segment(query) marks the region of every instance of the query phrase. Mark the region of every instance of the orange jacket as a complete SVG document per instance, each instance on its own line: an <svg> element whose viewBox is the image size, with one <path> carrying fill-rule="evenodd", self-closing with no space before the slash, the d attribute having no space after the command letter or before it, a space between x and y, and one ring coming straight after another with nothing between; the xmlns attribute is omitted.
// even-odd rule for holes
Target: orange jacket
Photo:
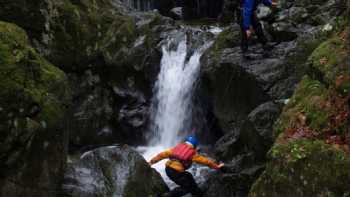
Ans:
<svg viewBox="0 0 350 197"><path fill-rule="evenodd" d="M218 164L217 164L213 161L201 155L196 152L194 156L192 158L192 162L202 164L214 169L219 169ZM154 164L160 161L161 160L168 158L171 156L173 148L171 149L170 149L160 153L149 161L151 162L149 163ZM166 162L166 166L174 169L180 172L182 172L186 170L182 163L178 161L174 160L169 160Z"/></svg>

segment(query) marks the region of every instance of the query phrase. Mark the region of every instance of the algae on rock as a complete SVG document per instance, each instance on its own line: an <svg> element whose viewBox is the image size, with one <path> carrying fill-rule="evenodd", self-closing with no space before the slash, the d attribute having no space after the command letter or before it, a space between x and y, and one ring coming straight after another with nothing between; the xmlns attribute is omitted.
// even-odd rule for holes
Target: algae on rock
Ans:
<svg viewBox="0 0 350 197"><path fill-rule="evenodd" d="M279 119L275 125L275 134L278 138L269 153L270 158L265 171L255 183L250 192L249 197L268 196L350 196L350 146L349 142L350 130L350 112L349 93L350 73L349 60L348 56L350 49L349 35L350 30L347 25L342 32L335 34L328 40L323 43L309 56L307 74L300 83L293 96L285 107Z"/></svg>
<svg viewBox="0 0 350 197"><path fill-rule="evenodd" d="M43 58L29 45L29 41L25 31L13 24L4 22L0 22L0 131L0 173L2 176L0 179L0 195L9 197L27 194L26 196L46 196L52 193L49 189L54 189L58 187L58 183L61 178L65 164L65 134L61 124L62 124L67 107L70 103L70 93L68 86L67 79L64 72L51 64Z"/></svg>

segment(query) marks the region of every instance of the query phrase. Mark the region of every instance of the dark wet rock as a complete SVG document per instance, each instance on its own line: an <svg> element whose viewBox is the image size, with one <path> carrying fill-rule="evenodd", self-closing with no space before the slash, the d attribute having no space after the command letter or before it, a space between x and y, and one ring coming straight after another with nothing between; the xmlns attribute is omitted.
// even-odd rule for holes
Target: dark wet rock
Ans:
<svg viewBox="0 0 350 197"><path fill-rule="evenodd" d="M274 121L278 118L281 110L281 104L277 104L270 102L262 104L255 109L249 114L247 120L243 124L241 128L236 130L225 136L217 142L216 151L218 158L225 161L229 160L246 148L247 148L251 151L255 152L257 157L264 156L265 152L270 148L272 144L274 139L272 135L273 125Z"/></svg>
<svg viewBox="0 0 350 197"><path fill-rule="evenodd" d="M39 197L54 196L58 193L64 170L66 160L67 144L67 133L64 127L67 109L70 104L70 93L67 77L63 71L54 66L36 52L30 44L27 35L24 30L13 24L0 22L0 196L16 197L18 196Z"/></svg>
<svg viewBox="0 0 350 197"><path fill-rule="evenodd" d="M170 16L169 13L169 12L172 8L177 7L174 1L172 0L155 0L154 5L155 3L155 7L160 13L161 14L165 16ZM179 4L178 6L180 6Z"/></svg>
<svg viewBox="0 0 350 197"><path fill-rule="evenodd" d="M166 185L163 181L159 173L149 167L148 163L134 150L125 146L123 147L111 146L109 147L103 147L84 153L78 160L68 164L68 169L65 175L63 187L65 195L63 196L78 197L109 197L116 196L131 197L150 196L155 197L159 194L166 192L168 189Z"/></svg>
<svg viewBox="0 0 350 197"><path fill-rule="evenodd" d="M223 173L225 174L219 173L213 174L206 183L207 185L204 186L205 190L205 194L204 197L246 197L248 192L249 192L249 188L247 188L247 185L251 185L254 182L264 169L263 166L257 166L252 168L248 168L240 171L239 173L235 172Z"/></svg>
<svg viewBox="0 0 350 197"><path fill-rule="evenodd" d="M73 105L69 118L70 122L67 126L71 135L71 146L77 148L85 145L104 144L114 142L140 143L144 140L141 131L147 126L148 105L152 92L152 87L159 69L159 64L161 56L158 45L162 38L159 34L173 28L172 20L162 16L156 12L140 13L127 8L119 1L106 0L97 2L93 1L35 1L18 0L7 3L1 2L0 15L3 20L13 21L27 30L36 49L49 60L64 70L69 76L70 85L73 90ZM115 93L116 88L129 93L125 96ZM28 21L36 21L35 25Z"/></svg>
<svg viewBox="0 0 350 197"><path fill-rule="evenodd" d="M240 125L251 111L260 104L269 100L284 99L290 97L293 92L295 85L301 77L305 69L304 65L307 58L318 45L331 31L337 27L336 17L340 16L344 10L333 8L338 6L342 7L346 7L343 1L330 1L326 3L309 3L315 6L315 10L310 10L298 5L302 2L288 3L282 2L279 10L275 10L271 21L264 23L267 31L266 34L269 39L273 49L265 52L256 40L252 40L249 51L245 59L241 53L240 46L240 29L238 25L234 25L226 29L219 35L214 44L205 54L202 58L202 71L201 78L204 90L207 94L212 99L213 111L224 131L228 131ZM314 14L320 10L324 11L325 18L329 19L328 23L316 24L311 24L302 18L298 20L298 17L308 17L304 14Z"/></svg>
<svg viewBox="0 0 350 197"><path fill-rule="evenodd" d="M226 135L217 142L216 149L217 158L228 164L223 175L212 175L208 181L208 196L217 196L217 191L223 191L221 196L247 196L251 186L263 170L267 152L274 142L273 125L282 110L280 104L275 104L270 101L288 99L293 93L297 83L307 71L306 62L311 53L330 32L338 27L335 18L340 16L343 12L338 9L339 13L329 14L333 11L334 1L324 2L309 2L315 6L315 10L304 9L305 7L297 6L298 2L290 2L287 6L283 1L281 10L274 10L272 15L266 18L271 21L265 22L266 34L274 48L266 53L254 38L247 54L250 58L244 58L240 49L240 26L232 26L224 30L218 37L213 45L202 57L201 85L203 96L211 100L212 111L217 118L220 126ZM305 19L321 10L328 13L323 13L330 23L310 23ZM240 176L243 171L253 172L246 177ZM339 6L343 6L342 1L337 1ZM225 181L231 183L226 185ZM288 13L284 10L288 8ZM326 6L329 10L325 11Z"/></svg>
<svg viewBox="0 0 350 197"><path fill-rule="evenodd" d="M231 133L226 135L218 141L215 148L216 156L219 160L224 161L226 165L221 171L209 177L207 184L207 191L205 196L209 197L214 196L220 196L224 197L228 196L237 197L245 196L248 194L250 187L264 169L265 154L271 146L273 142L272 133L274 121L279 117L282 105L269 102L259 106L251 112L241 128Z"/></svg>
<svg viewBox="0 0 350 197"><path fill-rule="evenodd" d="M178 20L183 18L183 8L181 7L174 7L176 8L172 8L170 11L170 17Z"/></svg>

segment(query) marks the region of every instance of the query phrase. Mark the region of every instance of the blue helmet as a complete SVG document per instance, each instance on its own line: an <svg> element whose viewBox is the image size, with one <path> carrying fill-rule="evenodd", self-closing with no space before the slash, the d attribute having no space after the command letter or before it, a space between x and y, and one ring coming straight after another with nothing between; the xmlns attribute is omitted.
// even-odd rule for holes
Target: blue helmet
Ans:
<svg viewBox="0 0 350 197"><path fill-rule="evenodd" d="M188 136L185 140L185 142L190 143L192 145L193 145L194 148L196 148L198 144L198 140L193 136L189 135L191 136Z"/></svg>

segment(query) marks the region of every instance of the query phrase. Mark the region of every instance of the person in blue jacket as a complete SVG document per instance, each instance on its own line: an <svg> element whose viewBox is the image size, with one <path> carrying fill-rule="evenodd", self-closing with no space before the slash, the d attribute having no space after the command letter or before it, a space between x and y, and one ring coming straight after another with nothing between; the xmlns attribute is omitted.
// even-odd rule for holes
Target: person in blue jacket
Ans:
<svg viewBox="0 0 350 197"><path fill-rule="evenodd" d="M263 50L268 50L272 48L267 44L267 40L265 36L263 31L262 26L257 16L256 12L258 5L262 3L267 6L276 6L277 2L274 0L241 0L242 3L241 8L241 12L240 16L242 35L241 48L244 55L247 52L248 48L248 43L254 31L257 36L259 41L263 46Z"/></svg>

